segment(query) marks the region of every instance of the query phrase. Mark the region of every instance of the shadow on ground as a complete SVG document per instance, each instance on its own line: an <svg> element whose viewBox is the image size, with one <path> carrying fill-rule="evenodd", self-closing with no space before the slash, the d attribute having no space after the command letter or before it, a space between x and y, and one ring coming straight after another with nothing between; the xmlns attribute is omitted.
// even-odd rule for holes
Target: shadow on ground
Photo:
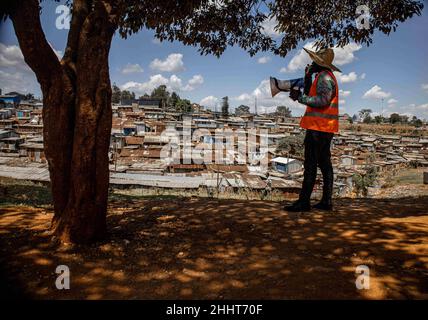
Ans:
<svg viewBox="0 0 428 320"><path fill-rule="evenodd" d="M313 212L309 214L290 215L281 210L281 204L272 202L201 199L171 199L164 201L149 199L121 200L116 198L111 201L108 219L109 237L106 241L87 247L59 247L49 241L48 230L52 214L49 210L25 206L5 206L0 208L0 227L1 261L10 283L16 283L15 288L22 288L21 293L37 299L55 298L108 299L112 298L137 299L337 299L383 299L428 298L428 197L389 200L343 199L337 201L336 211L332 213ZM55 290L55 268L59 265L68 265L71 272L71 289L66 291ZM355 268L359 265L367 265L370 269L370 290L356 290Z"/></svg>

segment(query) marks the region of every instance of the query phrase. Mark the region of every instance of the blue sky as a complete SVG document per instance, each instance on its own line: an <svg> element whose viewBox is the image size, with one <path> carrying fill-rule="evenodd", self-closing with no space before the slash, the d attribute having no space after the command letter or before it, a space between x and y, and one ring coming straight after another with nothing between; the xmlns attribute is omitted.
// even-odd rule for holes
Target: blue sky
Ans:
<svg viewBox="0 0 428 320"><path fill-rule="evenodd" d="M113 40L110 57L111 80L121 87L134 91L138 94L149 92L155 86L163 83L184 97L213 109L219 105L222 97L229 96L231 106L235 107L241 104L249 105L253 111L256 96L259 111L273 111L278 104L290 106L294 115L300 115L305 107L290 100L286 94L280 94L274 100L270 96L267 78L272 75L282 79L301 77L308 58L302 50L303 46L311 47L309 42L302 43L285 58L277 57L269 53L261 53L252 58L240 48L230 48L219 58L211 56L201 56L194 47L186 47L177 42L173 43L156 41L150 31L144 30L124 41L117 34ZM384 116L394 112L412 115L428 119L428 68L427 64L428 46L425 35L428 25L428 10L425 6L422 16L414 18L400 25L397 31L388 36L379 33L375 35L373 45L367 47L351 44L342 49L336 49L336 63L344 72L338 76L341 93L341 113L346 112L352 115L363 108L370 108L376 113L381 113L383 97ZM8 21L0 25L0 87L5 92L9 91L32 92L40 96L40 90L34 76L23 61L11 23ZM59 15L55 11L59 4L45 1L43 5L42 22L47 38L61 56L65 46L67 30L58 30L55 24ZM270 31L271 22L265 29Z"/></svg>

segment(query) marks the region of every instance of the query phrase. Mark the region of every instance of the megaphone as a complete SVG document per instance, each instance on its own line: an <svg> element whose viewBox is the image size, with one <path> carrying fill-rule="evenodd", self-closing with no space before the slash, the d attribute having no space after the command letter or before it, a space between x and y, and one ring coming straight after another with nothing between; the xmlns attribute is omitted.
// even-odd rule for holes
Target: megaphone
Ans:
<svg viewBox="0 0 428 320"><path fill-rule="evenodd" d="M271 90L272 98L276 96L278 93L283 92L289 92L292 90L290 89L300 90L304 88L304 80L303 78L288 80L278 80L277 78L271 77L270 78L270 86Z"/></svg>

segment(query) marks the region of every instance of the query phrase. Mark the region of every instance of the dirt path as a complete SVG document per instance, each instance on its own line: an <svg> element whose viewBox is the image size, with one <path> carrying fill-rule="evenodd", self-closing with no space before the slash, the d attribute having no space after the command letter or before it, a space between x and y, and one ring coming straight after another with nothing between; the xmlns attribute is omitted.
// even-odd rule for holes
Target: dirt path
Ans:
<svg viewBox="0 0 428 320"><path fill-rule="evenodd" d="M108 221L110 236L106 241L87 248L71 247L58 247L50 242L47 230L53 213L41 208L18 206L0 207L0 227L1 263L3 271L2 294L11 297L24 295L35 298L74 299L106 299L110 298L139 299L313 299L348 298L353 299L428 298L428 197L394 200L360 200L342 199L337 202L337 212L325 214L315 211L310 214L290 215L282 211L280 203L201 199L173 199L166 202L151 200L111 201ZM68 265L71 272L71 290L61 291L55 289L55 268L59 265ZM357 290L355 286L355 267L366 264L370 269L370 290Z"/></svg>

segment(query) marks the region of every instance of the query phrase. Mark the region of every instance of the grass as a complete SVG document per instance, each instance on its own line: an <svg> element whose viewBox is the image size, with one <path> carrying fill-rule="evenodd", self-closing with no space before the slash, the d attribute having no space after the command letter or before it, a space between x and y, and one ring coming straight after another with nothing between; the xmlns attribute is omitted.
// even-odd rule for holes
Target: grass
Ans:
<svg viewBox="0 0 428 320"><path fill-rule="evenodd" d="M52 206L52 196L50 188L48 184L35 183L30 181L19 180L0 177L0 206L19 205L23 205L35 207L48 207ZM125 194L113 189L111 189L109 193L109 201L114 201L126 203L135 200L153 199L166 201L179 198L178 196L172 195L137 195Z"/></svg>
<svg viewBox="0 0 428 320"><path fill-rule="evenodd" d="M114 190L110 190L109 195L109 201L112 201L125 202L134 200L139 199L143 200L144 199L150 200L153 199L158 200L162 200L166 201L176 199L181 197L173 195L133 195L121 193L119 193Z"/></svg>
<svg viewBox="0 0 428 320"><path fill-rule="evenodd" d="M52 196L49 188L47 185L39 183L35 183L28 181L18 180L6 178L0 178L0 206L15 205L24 205L36 207L48 207L52 205Z"/></svg>

